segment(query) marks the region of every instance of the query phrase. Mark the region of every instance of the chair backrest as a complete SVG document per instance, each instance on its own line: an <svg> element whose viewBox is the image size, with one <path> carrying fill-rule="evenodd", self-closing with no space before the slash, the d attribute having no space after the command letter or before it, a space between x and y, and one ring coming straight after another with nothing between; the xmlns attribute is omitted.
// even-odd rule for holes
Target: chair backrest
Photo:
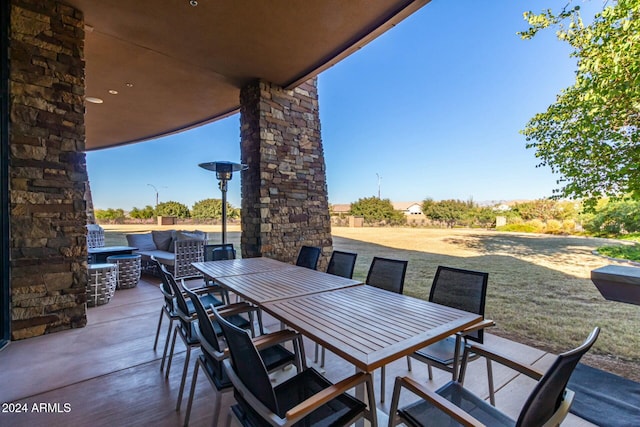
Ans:
<svg viewBox="0 0 640 427"><path fill-rule="evenodd" d="M599 334L600 329L596 326L584 343L575 349L559 355L545 374L536 385L524 405L517 421L516 426L538 426L546 423L561 405L563 397L567 384L572 373L582 356L589 350L596 340Z"/></svg>
<svg viewBox="0 0 640 427"><path fill-rule="evenodd" d="M403 290L404 282L408 261L399 260L375 257L373 259L367 275L366 284L397 293L402 294Z"/></svg>
<svg viewBox="0 0 640 427"><path fill-rule="evenodd" d="M486 295L488 280L488 273L474 271L442 266L438 266L430 291L429 300L431 302L466 311L484 316ZM483 329L467 334L467 338L480 343L483 343Z"/></svg>
<svg viewBox="0 0 640 427"><path fill-rule="evenodd" d="M174 304L173 303L174 298L173 294L173 290L166 276L163 274L161 269L162 267L161 263L153 256L149 257L153 263L155 263L156 267L160 272L161 279L160 288L165 300L165 305L173 309Z"/></svg>
<svg viewBox="0 0 640 427"><path fill-rule="evenodd" d="M212 322L206 310L197 294L191 290L185 287L183 287L184 292L188 295L194 307L198 321L198 326L199 336L201 343L205 342L215 350L215 351L220 352L222 351ZM203 346L202 350L206 350L206 346Z"/></svg>
<svg viewBox="0 0 640 427"><path fill-rule="evenodd" d="M158 263L159 265L163 283L166 281L169 285L172 291L176 303L176 307L184 316L188 316L190 311L187 304L185 299L181 291L172 274L167 270L165 265Z"/></svg>
<svg viewBox="0 0 640 427"><path fill-rule="evenodd" d="M204 246L204 261L209 261L228 260L236 258L236 252L232 243L228 243L226 244L208 244Z"/></svg>
<svg viewBox="0 0 640 427"><path fill-rule="evenodd" d="M87 232L87 248L95 248L104 247L105 243L105 237L103 228L97 224L86 224Z"/></svg>
<svg viewBox="0 0 640 427"><path fill-rule="evenodd" d="M327 269L327 273L351 279L353 277L353 273L357 256L357 254L353 253L338 251L334 250L329 261Z"/></svg>
<svg viewBox="0 0 640 427"><path fill-rule="evenodd" d="M321 248L317 247L307 246L302 246L298 255L296 263L297 266L300 266L315 270L317 268L317 264L321 254Z"/></svg>
<svg viewBox="0 0 640 427"><path fill-rule="evenodd" d="M274 413L279 414L277 400L265 365L248 332L235 326L222 317L214 307L213 312L221 328L228 347L232 368L245 387L258 399Z"/></svg>

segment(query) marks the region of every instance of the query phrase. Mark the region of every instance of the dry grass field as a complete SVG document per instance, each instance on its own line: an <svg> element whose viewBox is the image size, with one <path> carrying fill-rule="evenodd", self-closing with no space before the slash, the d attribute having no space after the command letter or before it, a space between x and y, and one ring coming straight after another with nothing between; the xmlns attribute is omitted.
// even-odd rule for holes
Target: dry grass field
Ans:
<svg viewBox="0 0 640 427"><path fill-rule="evenodd" d="M570 348L581 342L596 324L602 328L600 338L584 362L640 382L640 307L604 300L590 280L590 270L615 262L592 254L593 250L612 241L604 239L496 232L487 230L457 229L452 230L405 228L355 228L333 227L334 248L359 253L354 277L364 279L373 255L409 260L405 288L406 294L426 299L437 265L443 265L489 272L486 317L494 319L497 325L491 332L535 347L558 353ZM124 234L171 227L120 225L106 225L107 244L125 244ZM177 226L181 228L197 228L209 232L210 240L219 241L220 226ZM240 233L238 226L229 226L229 240L239 248Z"/></svg>

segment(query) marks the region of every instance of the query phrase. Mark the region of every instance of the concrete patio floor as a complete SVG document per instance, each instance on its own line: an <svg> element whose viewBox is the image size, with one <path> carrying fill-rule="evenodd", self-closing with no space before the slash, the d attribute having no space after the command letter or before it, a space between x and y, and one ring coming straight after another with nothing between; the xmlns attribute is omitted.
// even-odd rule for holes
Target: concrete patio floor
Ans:
<svg viewBox="0 0 640 427"><path fill-rule="evenodd" d="M191 365L181 411L175 410L185 352L179 339L169 380L165 380L159 369L168 321L164 318L160 341L156 352L152 349L162 298L157 286L158 279L144 275L137 288L118 290L109 304L89 309L87 327L14 342L0 352L2 375L0 425L23 426L111 426L115 425L138 426L183 426L192 369ZM497 392L496 403L501 410L515 417L534 382L494 363L494 379ZM413 370L409 372L404 357L387 366L387 383L384 403L377 402L381 426L385 426L395 377L409 375L435 389L450 380L450 374L434 368L434 380L429 383L426 365L413 361ZM552 362L553 355L487 333L486 344L542 370ZM199 375L190 426L209 426L212 422L213 390L204 376ZM481 359L470 363L465 386L488 399L485 361ZM327 351L324 374L335 382L353 373L353 366ZM222 407L219 425L224 425L228 408L233 402L233 393L225 393L222 398ZM562 426L589 426L593 424L570 414ZM264 325L271 330L279 329L279 323L266 316ZM313 359L314 344L305 339L307 359ZM380 370L373 375L378 399L380 398ZM8 409L17 410L26 408L27 412L9 413ZM403 399L409 401L413 396L404 393ZM189 281L190 286L197 286L200 281Z"/></svg>

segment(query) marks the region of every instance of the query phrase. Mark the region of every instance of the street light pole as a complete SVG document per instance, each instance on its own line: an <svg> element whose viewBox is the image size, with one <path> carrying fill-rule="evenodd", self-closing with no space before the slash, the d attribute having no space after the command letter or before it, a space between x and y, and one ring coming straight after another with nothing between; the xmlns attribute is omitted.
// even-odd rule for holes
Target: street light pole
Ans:
<svg viewBox="0 0 640 427"><path fill-rule="evenodd" d="M146 184L149 186L153 188L155 192L156 196L156 200L155 207L157 210L159 199L159 194L157 189L154 185L150 184Z"/></svg>

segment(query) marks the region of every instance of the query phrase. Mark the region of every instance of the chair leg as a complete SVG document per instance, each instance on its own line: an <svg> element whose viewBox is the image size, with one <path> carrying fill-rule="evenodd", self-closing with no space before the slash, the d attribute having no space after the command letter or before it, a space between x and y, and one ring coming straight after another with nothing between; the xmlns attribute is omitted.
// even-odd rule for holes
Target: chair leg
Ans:
<svg viewBox="0 0 640 427"><path fill-rule="evenodd" d="M227 417L226 422L226 427L230 427L231 425L232 418L233 416L233 412L231 408L229 408Z"/></svg>
<svg viewBox="0 0 640 427"><path fill-rule="evenodd" d="M321 352L321 362L320 367L323 368L325 367L325 360L326 350L323 346Z"/></svg>
<svg viewBox="0 0 640 427"><path fill-rule="evenodd" d="M487 368L488 382L490 401L491 405L495 406L495 397L494 386L492 369L492 365L491 360L487 358L486 360L487 362Z"/></svg>
<svg viewBox="0 0 640 427"><path fill-rule="evenodd" d="M165 343L162 360L160 370L162 372L164 368L165 363L170 340L171 336L171 333L173 325L173 319L171 318L170 317L169 322L170 322L168 327L167 334L165 341Z"/></svg>
<svg viewBox="0 0 640 427"><path fill-rule="evenodd" d="M385 400L385 394L386 376L386 372L385 365L381 367L380 396L380 401L382 404Z"/></svg>
<svg viewBox="0 0 640 427"><path fill-rule="evenodd" d="M176 411L179 411L180 409L182 399L188 371L191 350L191 346L186 345L186 352L185 359L179 392L176 407Z"/></svg>
<svg viewBox="0 0 640 427"><path fill-rule="evenodd" d="M167 364L167 368L165 374L165 378L168 379L172 362L172 358L174 353L175 346L179 325L177 325L174 329L170 353L169 354L169 358Z"/></svg>
<svg viewBox="0 0 640 427"><path fill-rule="evenodd" d="M399 422L397 414L397 410L399 402L399 398L401 389L401 378L397 377L395 381L394 389L393 391L391 404L389 413L389 417L388 426L391 427L396 426Z"/></svg>
<svg viewBox="0 0 640 427"><path fill-rule="evenodd" d="M194 398L200 362L198 359L195 364L192 379L192 384L191 384L187 407L185 415L184 427L188 427L193 400Z"/></svg>
<svg viewBox="0 0 640 427"><path fill-rule="evenodd" d="M156 333L155 338L153 349L155 351L157 347L158 340L161 328L161 326L163 318L164 311L164 307L162 307L160 311L160 314L157 329Z"/></svg>
<svg viewBox="0 0 640 427"><path fill-rule="evenodd" d="M318 363L319 357L319 349L320 347L318 343L315 343L315 350L314 359L314 363Z"/></svg>
<svg viewBox="0 0 640 427"><path fill-rule="evenodd" d="M369 420L372 427L377 427L377 412L375 399L374 395L373 378L370 374L366 382L367 396L368 407L369 413Z"/></svg>
<svg viewBox="0 0 640 427"><path fill-rule="evenodd" d="M427 363L428 371L428 376L430 381L433 380L433 373L432 369L431 364Z"/></svg>
<svg viewBox="0 0 640 427"><path fill-rule="evenodd" d="M410 356L406 356L407 363L407 367L408 371L412 371L411 357Z"/></svg>
<svg viewBox="0 0 640 427"><path fill-rule="evenodd" d="M221 410L221 399L222 393L223 392L215 390L216 398L214 404L215 406L213 420L212 427L217 427L218 425L219 417Z"/></svg>

